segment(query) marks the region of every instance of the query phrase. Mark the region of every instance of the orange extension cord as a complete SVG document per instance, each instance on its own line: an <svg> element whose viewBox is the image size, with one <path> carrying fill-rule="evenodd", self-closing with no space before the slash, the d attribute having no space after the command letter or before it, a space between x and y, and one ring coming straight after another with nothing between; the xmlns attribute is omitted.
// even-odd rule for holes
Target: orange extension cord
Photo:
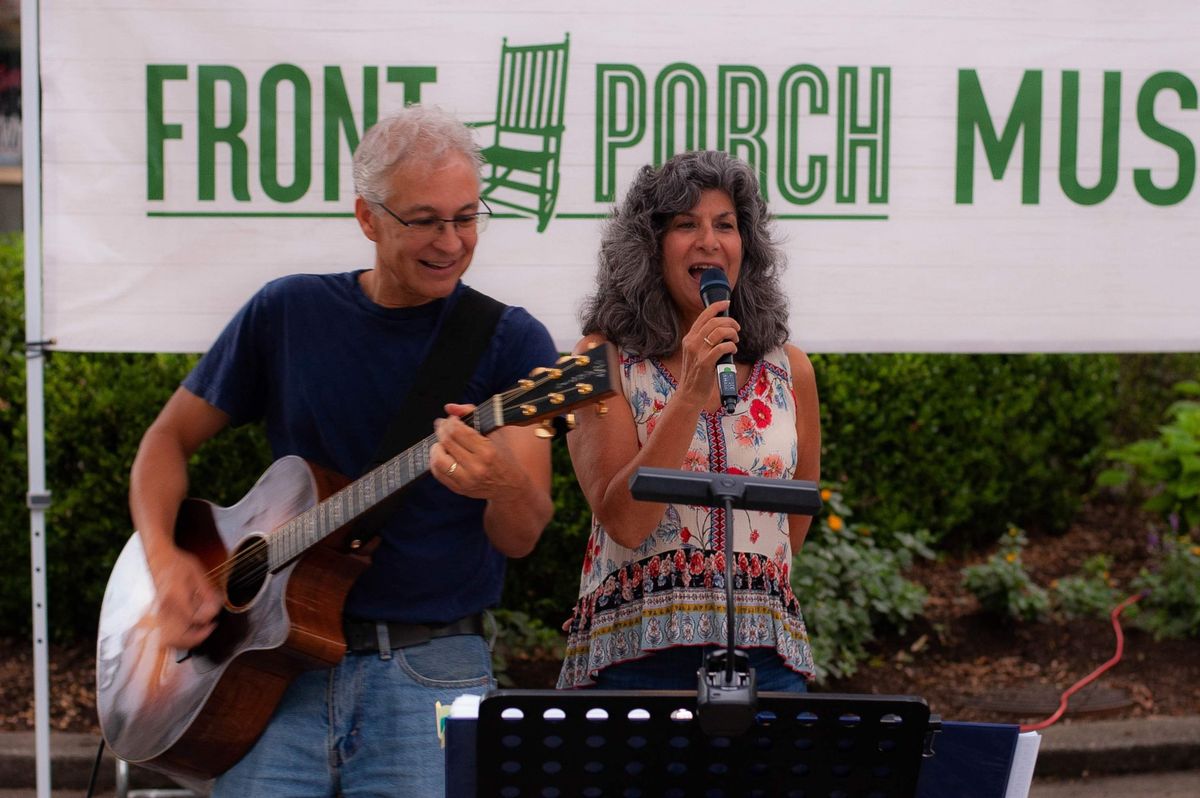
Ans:
<svg viewBox="0 0 1200 798"><path fill-rule="evenodd" d="M1062 695L1058 709L1050 716L1044 720L1033 724L1024 724L1020 726L1020 732L1038 731L1048 727L1060 719L1066 710L1070 696L1077 692L1119 662L1122 656L1124 647L1124 637L1119 621L1119 616L1122 611L1142 598L1146 594L1142 592L1130 596L1114 608L1110 615L1116 638L1116 650L1114 656L1102 665L1067 689Z"/></svg>

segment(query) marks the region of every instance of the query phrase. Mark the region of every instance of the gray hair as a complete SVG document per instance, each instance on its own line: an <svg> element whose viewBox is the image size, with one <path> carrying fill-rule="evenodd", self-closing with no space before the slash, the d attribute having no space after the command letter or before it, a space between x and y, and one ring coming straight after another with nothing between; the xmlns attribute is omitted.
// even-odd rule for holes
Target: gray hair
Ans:
<svg viewBox="0 0 1200 798"><path fill-rule="evenodd" d="M380 120L367 131L353 155L353 176L355 193L369 202L382 204L387 201L390 189L389 181L395 168L412 159L435 161L450 153L461 153L473 163L478 171L483 163L479 148L470 130L451 114L435 106L411 105Z"/></svg>
<svg viewBox="0 0 1200 798"><path fill-rule="evenodd" d="M663 279L662 239L670 219L696 206L704 189L720 189L728 194L734 205L743 248L741 270L731 297L730 315L741 324L736 360L751 363L787 341L787 303L778 279L786 261L769 229L770 217L754 171L745 163L720 151L696 151L679 154L658 168L643 166L621 204L614 209L602 233L595 291L584 302L581 314L583 334L599 334L621 347L644 357L665 357L677 351L684 333Z"/></svg>

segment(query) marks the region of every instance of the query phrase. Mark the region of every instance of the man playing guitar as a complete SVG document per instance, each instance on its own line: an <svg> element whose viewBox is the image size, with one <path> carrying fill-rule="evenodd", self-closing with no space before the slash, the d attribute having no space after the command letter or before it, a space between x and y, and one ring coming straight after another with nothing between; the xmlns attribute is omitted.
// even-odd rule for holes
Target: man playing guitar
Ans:
<svg viewBox="0 0 1200 798"><path fill-rule="evenodd" d="M130 505L155 589L155 622L165 644L185 653L204 645L230 610L228 594L198 558L176 544L177 514L187 489L187 459L225 426L263 420L275 457L291 455L353 479L371 467L379 440L417 380L418 367L443 329L452 309L468 290L461 282L489 213L480 196L480 154L466 126L437 109L411 106L371 127L354 154L355 216L364 235L374 244L374 268L337 274L295 275L268 282L237 314L145 433L131 472ZM377 525L378 549L345 598L344 625L348 654L333 668L307 670L291 681L261 736L245 756L216 780L214 796L440 795L443 790L443 759L436 734L434 705L466 692L481 694L494 684L479 614L499 601L505 558L528 555L552 514L549 443L526 426L504 426L486 437L461 420L472 408L558 356L545 327L521 308L505 307L462 395L439 397L446 417L437 420L426 466L432 476L408 487L401 506Z"/></svg>

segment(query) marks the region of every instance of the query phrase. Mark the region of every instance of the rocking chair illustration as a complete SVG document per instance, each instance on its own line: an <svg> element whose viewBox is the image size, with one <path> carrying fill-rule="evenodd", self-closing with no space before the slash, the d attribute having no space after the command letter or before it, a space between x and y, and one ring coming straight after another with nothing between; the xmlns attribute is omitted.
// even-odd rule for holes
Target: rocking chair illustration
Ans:
<svg viewBox="0 0 1200 798"><path fill-rule="evenodd" d="M544 231L553 215L558 192L569 41L569 32L562 43L520 46L510 46L506 36L502 41L495 121L468 123L473 128L494 127L492 143L481 150L486 162L482 195L489 203L515 209L536 218L538 232Z"/></svg>

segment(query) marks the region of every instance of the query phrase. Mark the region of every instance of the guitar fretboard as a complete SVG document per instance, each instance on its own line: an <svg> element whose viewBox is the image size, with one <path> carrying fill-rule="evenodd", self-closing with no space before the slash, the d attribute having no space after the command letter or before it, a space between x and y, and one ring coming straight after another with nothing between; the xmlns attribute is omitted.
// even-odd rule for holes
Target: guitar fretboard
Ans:
<svg viewBox="0 0 1200 798"><path fill-rule="evenodd" d="M287 564L330 535L359 518L399 492L429 471L431 449L437 441L436 433L431 435L394 457L289 521L268 535L268 569L275 571ZM463 419L484 435L501 425L503 419L492 412L493 418L484 422L488 409L497 407L494 399Z"/></svg>

